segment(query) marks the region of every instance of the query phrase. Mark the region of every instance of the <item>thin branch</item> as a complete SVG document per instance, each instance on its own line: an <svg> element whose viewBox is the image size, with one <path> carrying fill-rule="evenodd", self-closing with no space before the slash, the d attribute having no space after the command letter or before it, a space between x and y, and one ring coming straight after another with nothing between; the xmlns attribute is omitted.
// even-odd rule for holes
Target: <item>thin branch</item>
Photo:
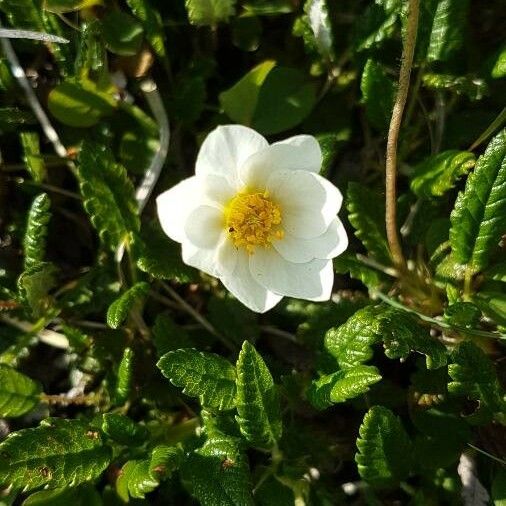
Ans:
<svg viewBox="0 0 506 506"><path fill-rule="evenodd" d="M397 156L398 141L403 113L407 98L410 81L410 77L416 42L419 12L419 0L409 0L409 10L408 14L406 38L404 43L397 96L394 105L389 129L386 156L386 225L388 242L394 264L400 270L406 270L406 262L404 258L397 230L396 188Z"/></svg>

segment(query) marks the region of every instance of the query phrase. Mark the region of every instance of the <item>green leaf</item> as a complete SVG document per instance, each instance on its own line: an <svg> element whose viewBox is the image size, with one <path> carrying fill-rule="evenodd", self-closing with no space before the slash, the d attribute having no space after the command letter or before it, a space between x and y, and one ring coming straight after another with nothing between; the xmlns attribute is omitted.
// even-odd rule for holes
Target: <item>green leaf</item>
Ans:
<svg viewBox="0 0 506 506"><path fill-rule="evenodd" d="M400 420L388 409L381 406L374 406L366 414L359 430L360 436L357 440L358 453L355 458L360 476L371 485L379 487L394 485L408 476L411 465L411 442Z"/></svg>
<svg viewBox="0 0 506 506"><path fill-rule="evenodd" d="M125 169L114 161L111 151L106 146L86 141L82 146L79 156L78 176L85 209L89 216L102 241L111 251L115 251L121 242L126 239L130 231L139 231L139 220L133 186L126 173Z"/></svg>
<svg viewBox="0 0 506 506"><path fill-rule="evenodd" d="M260 90L267 76L276 64L275 61L267 60L256 66L245 75L233 86L219 95L220 103L226 113L232 120L245 125L250 125L252 121L257 104Z"/></svg>
<svg viewBox="0 0 506 506"><path fill-rule="evenodd" d="M161 480L169 476L179 467L182 457L182 451L177 447L173 447L162 445L154 448L151 454L150 458L142 460L130 460L125 463L116 482L116 490L121 499L125 502L129 502L129 497L136 499L144 499L145 495L158 487Z"/></svg>
<svg viewBox="0 0 506 506"><path fill-rule="evenodd" d="M115 392L115 400L117 404L123 404L128 398L131 391L133 372L133 361L134 355L132 349L127 347L124 351L121 361L118 368L117 381Z"/></svg>
<svg viewBox="0 0 506 506"><path fill-rule="evenodd" d="M102 20L102 32L107 49L113 53L126 56L137 54L141 47L144 31L142 25L134 18L128 14L119 10L108 13Z"/></svg>
<svg viewBox="0 0 506 506"><path fill-rule="evenodd" d="M340 403L356 397L369 391L369 387L382 379L377 367L362 365L357 366L331 374L323 376L317 380L313 381L307 393L309 401L317 408L321 410L331 406L335 403Z"/></svg>
<svg viewBox="0 0 506 506"><path fill-rule="evenodd" d="M25 260L25 270L38 263L43 261L45 255L46 245L47 228L51 217L50 207L51 202L47 194L42 193L35 198L28 213L27 225L24 237L23 245Z"/></svg>
<svg viewBox="0 0 506 506"><path fill-rule="evenodd" d="M102 431L113 440L123 445L131 447L142 445L146 438L147 434L145 427L138 424L125 415L110 412L103 414L102 423Z"/></svg>
<svg viewBox="0 0 506 506"><path fill-rule="evenodd" d="M22 504L22 506L66 506L70 505L75 506L103 506L102 498L95 488L91 485L84 484L78 487L70 488L62 488L50 490L41 490L30 495Z"/></svg>
<svg viewBox="0 0 506 506"><path fill-rule="evenodd" d="M360 85L362 94L362 101L365 107L367 117L373 126L381 131L387 131L391 117L395 95L396 86L394 80L388 75L384 66L380 63L373 59L368 59L366 63L363 71Z"/></svg>
<svg viewBox="0 0 506 506"><path fill-rule="evenodd" d="M467 96L470 100L475 101L483 99L488 94L489 90L487 82L483 79L474 75L457 76L451 74L433 73L425 72L422 78L423 85L427 88L435 90L447 90L454 94Z"/></svg>
<svg viewBox="0 0 506 506"><path fill-rule="evenodd" d="M40 144L39 135L35 132L20 132L20 138L23 151L23 159L28 171L36 183L42 183L46 177L47 173L45 164L40 152Z"/></svg>
<svg viewBox="0 0 506 506"><path fill-rule="evenodd" d="M43 486L50 489L64 487L73 487L96 478L106 469L111 459L111 449L103 444L100 434L83 421L77 420L53 419L46 419L39 427L24 429L10 434L0 445L0 453L3 457L0 461L0 483L27 491Z"/></svg>
<svg viewBox="0 0 506 506"><path fill-rule="evenodd" d="M243 345L236 364L237 374L237 419L241 432L248 442L254 446L265 448L269 448L275 445L281 436L282 430L282 425L278 393L271 374L262 357L249 342L245 341Z"/></svg>
<svg viewBox="0 0 506 506"><path fill-rule="evenodd" d="M101 5L103 4L102 0L44 0L43 7L46 10L54 13L61 14L75 11L83 9L90 8L96 5Z"/></svg>
<svg viewBox="0 0 506 506"><path fill-rule="evenodd" d="M176 324L168 314L162 313L156 317L155 324L152 329L152 339L156 348L157 354L159 358L169 352L182 348L190 348L194 346L194 343L184 328Z"/></svg>
<svg viewBox="0 0 506 506"><path fill-rule="evenodd" d="M138 282L121 295L121 296L110 305L107 311L107 323L109 327L116 329L120 327L122 323L126 320L131 311L139 300L146 296L149 290L149 284L145 282Z"/></svg>
<svg viewBox="0 0 506 506"><path fill-rule="evenodd" d="M391 265L391 260L386 235L386 231L384 221L384 212L385 206L380 194L356 182L350 182L348 186L346 206L349 214L348 219L355 229L355 235L361 240L368 252L374 256L379 261L386 265Z"/></svg>
<svg viewBox="0 0 506 506"><path fill-rule="evenodd" d="M40 403L40 395L42 391L40 385L25 375L6 365L0 363L0 417L18 417L30 411Z"/></svg>
<svg viewBox="0 0 506 506"><path fill-rule="evenodd" d="M115 111L117 104L117 100L112 93L114 88L101 89L96 83L88 79L82 78L78 80L74 79L69 79L56 86L50 93L48 99L48 107L51 113L56 118L65 125L78 128L87 128L95 125L105 116L111 115Z"/></svg>
<svg viewBox="0 0 506 506"><path fill-rule="evenodd" d="M425 354L427 368L436 369L446 364L446 350L443 344L430 336L428 329L422 327L410 313L388 306L380 305L378 306L368 306L358 311L344 324L337 328L330 329L325 336L325 347L337 360L342 369L350 368L365 362L371 358L373 353L371 346L377 342L383 340L386 356L391 359L400 358L404 359L413 351Z"/></svg>
<svg viewBox="0 0 506 506"><path fill-rule="evenodd" d="M451 214L450 242L457 262L468 265L473 272L479 271L487 266L491 255L496 248L502 235L506 229L506 129L503 129L489 144L484 154L479 157L474 170L467 179L465 191L460 193Z"/></svg>
<svg viewBox="0 0 506 506"><path fill-rule="evenodd" d="M158 11L151 6L148 0L126 0L126 2L135 16L141 21L145 31L147 39L157 55L162 59L166 59L165 39L162 20Z"/></svg>
<svg viewBox="0 0 506 506"><path fill-rule="evenodd" d="M258 17L248 13L244 13L243 15L237 16L231 21L232 41L235 46L244 51L252 52L257 50L261 42L262 30L262 25Z"/></svg>
<svg viewBox="0 0 506 506"><path fill-rule="evenodd" d="M506 77L506 44L500 50L497 56L491 72L491 76L496 79Z"/></svg>
<svg viewBox="0 0 506 506"><path fill-rule="evenodd" d="M427 52L427 57L428 61L448 61L453 58L456 57L464 42L464 38L467 31L467 20L469 9L469 0L439 0L437 6L434 17Z"/></svg>
<svg viewBox="0 0 506 506"><path fill-rule="evenodd" d="M326 0L307 0L304 6L304 11L307 16L307 20L314 38L315 45L318 51L323 58L329 60L334 60L333 47L333 36L331 23Z"/></svg>
<svg viewBox="0 0 506 506"><path fill-rule="evenodd" d="M236 373L233 365L225 359L215 354L202 352L192 349L180 349L166 354L158 361L157 365L163 375L171 381L176 387L183 387L183 393L191 397L198 397L203 407L225 410L234 408L236 401Z"/></svg>
<svg viewBox="0 0 506 506"><path fill-rule="evenodd" d="M502 467L497 467L496 473L492 482L491 491L492 498L494 506L506 506L506 470Z"/></svg>
<svg viewBox="0 0 506 506"><path fill-rule="evenodd" d="M185 4L187 11L189 20L191 24L199 26L213 26L219 23L228 21L229 17L235 15L235 6L236 0L185 0Z"/></svg>
<svg viewBox="0 0 506 506"><path fill-rule="evenodd" d="M194 451L184 460L181 470L182 482L192 495L199 501L202 506L253 506L248 464L246 457L241 450L239 439L230 437L216 437L207 440L203 447Z"/></svg>
<svg viewBox="0 0 506 506"><path fill-rule="evenodd" d="M452 325L463 327L478 327L481 316L481 311L475 304L468 302L456 302L458 303L451 304L445 309L444 314L445 319Z"/></svg>
<svg viewBox="0 0 506 506"><path fill-rule="evenodd" d="M182 262L181 255L181 246L177 243L169 239L162 231L158 223L143 224L140 236L134 236L133 247L133 251L137 260L137 265L140 270L158 279L165 279L182 283L187 283L196 279L196 271Z"/></svg>
<svg viewBox="0 0 506 506"><path fill-rule="evenodd" d="M414 177L411 182L411 189L418 197L424 197L441 196L453 187L458 179L469 172L475 165L475 157L473 153L465 151L449 150L429 157L414 168Z"/></svg>
<svg viewBox="0 0 506 506"><path fill-rule="evenodd" d="M55 279L56 267L52 264L48 262L39 262L31 266L22 273L17 282L19 300L30 309L33 318L38 318L45 314L51 306L53 302L48 293L55 285Z"/></svg>
<svg viewBox="0 0 506 506"><path fill-rule="evenodd" d="M353 278L359 280L369 288L372 289L378 287L382 282L382 274L378 271L367 265L359 260L356 255L349 253L344 253L333 260L334 271L340 274L350 273L348 274Z"/></svg>
<svg viewBox="0 0 506 506"><path fill-rule="evenodd" d="M249 0L245 1L243 6L245 10L249 13L257 15L275 15L289 13L294 11L294 6L290 0Z"/></svg>
<svg viewBox="0 0 506 506"><path fill-rule="evenodd" d="M503 398L504 393L501 389L493 364L481 349L469 341L465 341L458 346L452 355L451 363L448 367L448 373L452 380L448 385L448 392L458 395L464 395L474 400L478 400L482 402L493 412L499 412L506 413L506 404Z"/></svg>

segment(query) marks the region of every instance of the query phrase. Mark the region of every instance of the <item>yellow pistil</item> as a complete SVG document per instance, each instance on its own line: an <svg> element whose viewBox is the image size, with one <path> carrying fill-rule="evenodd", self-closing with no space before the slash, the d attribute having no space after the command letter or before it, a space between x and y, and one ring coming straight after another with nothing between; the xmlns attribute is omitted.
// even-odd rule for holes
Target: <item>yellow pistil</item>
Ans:
<svg viewBox="0 0 506 506"><path fill-rule="evenodd" d="M284 235L281 225L282 218L280 207L270 199L267 192L263 192L251 193L241 192L231 199L225 210L225 225L236 247L243 247L252 255L256 246L269 247L271 242L276 239L282 239Z"/></svg>

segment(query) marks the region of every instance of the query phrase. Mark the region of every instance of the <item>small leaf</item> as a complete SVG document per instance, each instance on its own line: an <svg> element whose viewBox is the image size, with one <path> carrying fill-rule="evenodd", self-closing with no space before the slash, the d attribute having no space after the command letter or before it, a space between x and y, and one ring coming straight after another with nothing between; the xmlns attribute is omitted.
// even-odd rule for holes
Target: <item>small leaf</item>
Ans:
<svg viewBox="0 0 506 506"><path fill-rule="evenodd" d="M118 370L116 387L115 392L115 403L120 404L125 403L129 396L131 391L133 371L133 361L134 355L131 348L125 348Z"/></svg>
<svg viewBox="0 0 506 506"><path fill-rule="evenodd" d="M473 272L480 271L488 265L489 260L506 228L506 128L491 141L483 155L479 157L474 170L467 179L465 191L460 193L458 197L451 215L450 241L456 261L461 264L468 264Z"/></svg>
<svg viewBox="0 0 506 506"><path fill-rule="evenodd" d="M326 375L313 382L307 393L309 401L318 409L324 409L336 403L340 403L366 393L371 385L381 380L381 375L376 367L363 365L359 365L348 369L338 371L332 374Z"/></svg>
<svg viewBox="0 0 506 506"><path fill-rule="evenodd" d="M236 0L185 0L185 4L187 11L189 20L191 24L199 26L213 26L221 22L226 22L229 18L235 14L235 6Z"/></svg>
<svg viewBox="0 0 506 506"><path fill-rule="evenodd" d="M23 246L25 258L25 270L34 265L43 261L45 254L46 244L47 228L51 217L50 208L51 203L47 194L43 193L35 198L29 211L28 216L26 229L24 237Z"/></svg>
<svg viewBox="0 0 506 506"><path fill-rule="evenodd" d="M37 183L42 183L46 177L47 172L43 157L40 152L40 142L39 135L35 132L20 132L20 138L23 151L23 157L26 167L33 179Z"/></svg>
<svg viewBox="0 0 506 506"><path fill-rule="evenodd" d="M400 420L388 409L381 406L374 406L366 414L359 430L360 436L357 440L358 452L355 457L360 476L371 485L380 487L394 485L408 476L411 465L411 442Z"/></svg>
<svg viewBox="0 0 506 506"><path fill-rule="evenodd" d="M492 363L482 350L468 340L459 345L453 353L451 362L448 367L448 373L452 380L448 385L448 391L453 394L464 395L474 400L478 400L482 402L493 412L497 412L506 413L506 404L503 398L504 392L502 392L495 370Z"/></svg>
<svg viewBox="0 0 506 506"><path fill-rule="evenodd" d="M120 55L135 55L140 50L143 38L144 31L142 25L134 18L128 14L119 10L110 12L101 20L102 24L102 32L107 49L113 53Z"/></svg>
<svg viewBox="0 0 506 506"><path fill-rule="evenodd" d="M350 253L345 253L334 259L333 264L335 272L342 274L349 273L350 277L359 280L370 289L378 287L382 282L382 274L376 270L362 262L354 255Z"/></svg>
<svg viewBox="0 0 506 506"><path fill-rule="evenodd" d="M276 444L282 434L282 425L278 393L271 374L261 356L249 342L245 340L237 362L237 407L238 415L237 419L241 432L248 442L254 446L269 448Z"/></svg>
<svg viewBox="0 0 506 506"><path fill-rule="evenodd" d="M47 11L59 14L62 14L80 10L90 8L96 5L103 5L102 0L44 0L43 7Z"/></svg>
<svg viewBox="0 0 506 506"><path fill-rule="evenodd" d="M108 116L114 112L117 105L117 101L112 94L112 89L100 89L98 85L91 80L83 78L78 81L74 79L70 79L60 84L53 89L49 95L48 100L48 107L53 116L66 125L78 128L85 128L93 126L99 122L104 116Z"/></svg>
<svg viewBox="0 0 506 506"><path fill-rule="evenodd" d="M500 79L501 78L506 77L506 44L500 50L497 56L491 72L491 76L496 79Z"/></svg>
<svg viewBox="0 0 506 506"><path fill-rule="evenodd" d="M61 488L50 490L44 490L38 491L30 495L22 504L22 506L103 506L102 498L95 488L91 485L87 484L72 488Z"/></svg>
<svg viewBox="0 0 506 506"><path fill-rule="evenodd" d="M113 440L125 446L140 446L145 440L147 435L147 431L145 427L136 423L127 416L116 413L104 413L102 420L102 431Z"/></svg>
<svg viewBox="0 0 506 506"><path fill-rule="evenodd" d="M6 365L0 363L0 417L18 417L30 411L40 403L40 395L42 391L40 385L25 375Z"/></svg>
<svg viewBox="0 0 506 506"><path fill-rule="evenodd" d="M158 361L157 365L163 375L171 381L176 387L183 387L183 393L191 397L198 397L202 406L221 410L227 410L235 407L236 387L235 383L236 373L233 365L225 359L215 354L202 352L192 349L180 349L166 354Z"/></svg>
<svg viewBox="0 0 506 506"><path fill-rule="evenodd" d="M378 130L383 131L387 131L392 112L395 95L395 82L390 78L382 64L372 59L368 59L366 63L362 74L361 83L362 100L365 106L367 116L372 125Z"/></svg>
<svg viewBox="0 0 506 506"><path fill-rule="evenodd" d="M43 486L50 489L64 487L73 487L96 478L105 470L111 459L111 449L103 444L100 434L83 421L77 420L53 419L46 419L39 427L24 429L10 434L0 445L0 483L27 491Z"/></svg>
<svg viewBox="0 0 506 506"><path fill-rule="evenodd" d="M391 260L386 237L386 231L384 223L384 211L385 205L378 192L372 190L355 182L350 182L348 186L346 206L349 214L348 219L355 229L355 235L361 240L368 252L372 254L377 260L387 265L391 265Z"/></svg>
<svg viewBox="0 0 506 506"><path fill-rule="evenodd" d="M29 308L33 317L38 318L48 311L53 302L48 292L55 286L55 279L56 267L52 264L48 262L40 262L32 265L21 274L17 282L18 294L20 301Z"/></svg>
<svg viewBox="0 0 506 506"><path fill-rule="evenodd" d="M333 39L332 28L328 11L326 0L308 0L304 6L304 10L307 16L309 25L313 34L316 46L322 57L329 60L333 60Z"/></svg>
<svg viewBox="0 0 506 506"><path fill-rule="evenodd" d="M432 156L416 166L414 170L414 177L411 183L411 189L418 197L424 197L441 196L453 187L458 179L475 166L475 159L474 154L466 151L448 150Z"/></svg>
<svg viewBox="0 0 506 506"><path fill-rule="evenodd" d="M483 99L488 94L489 90L487 83L484 79L474 75L457 76L452 74L432 73L428 72L423 75L422 81L424 86L427 88L435 90L446 90L457 95L462 95L467 96L470 100L475 101Z"/></svg>
<svg viewBox="0 0 506 506"><path fill-rule="evenodd" d="M114 329L118 329L126 319L136 303L148 293L149 289L149 284L144 282L139 282L132 286L110 305L107 311L107 322L108 326Z"/></svg>
<svg viewBox="0 0 506 506"><path fill-rule="evenodd" d="M194 343L184 328L176 324L170 316L164 313L161 313L156 317L155 324L152 329L152 339L156 348L157 354L159 358L169 352L182 348L190 348L194 346Z"/></svg>
<svg viewBox="0 0 506 506"><path fill-rule="evenodd" d="M204 506L253 506L249 470L246 456L241 450L239 439L228 437L217 437L208 439L203 447L194 451L184 460L181 470L182 482L192 495Z"/></svg>

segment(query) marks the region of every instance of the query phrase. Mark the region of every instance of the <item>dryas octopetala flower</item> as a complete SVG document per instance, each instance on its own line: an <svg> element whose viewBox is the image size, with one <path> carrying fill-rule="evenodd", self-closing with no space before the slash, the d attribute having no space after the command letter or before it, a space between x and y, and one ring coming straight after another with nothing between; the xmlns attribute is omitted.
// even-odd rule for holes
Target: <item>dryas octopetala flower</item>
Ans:
<svg viewBox="0 0 506 506"><path fill-rule="evenodd" d="M185 263L220 279L226 288L248 307L257 312L266 312L286 296L317 301L329 300L331 294L333 279L332 259L344 251L348 243L346 232L337 215L342 202L342 195L336 187L318 174L322 163L322 154L317 140L313 136L301 135L270 145L260 134L249 128L237 125L219 126L210 133L202 145L197 158L195 176L184 180L157 198L158 214L163 229L169 237L182 244L182 256Z"/></svg>

